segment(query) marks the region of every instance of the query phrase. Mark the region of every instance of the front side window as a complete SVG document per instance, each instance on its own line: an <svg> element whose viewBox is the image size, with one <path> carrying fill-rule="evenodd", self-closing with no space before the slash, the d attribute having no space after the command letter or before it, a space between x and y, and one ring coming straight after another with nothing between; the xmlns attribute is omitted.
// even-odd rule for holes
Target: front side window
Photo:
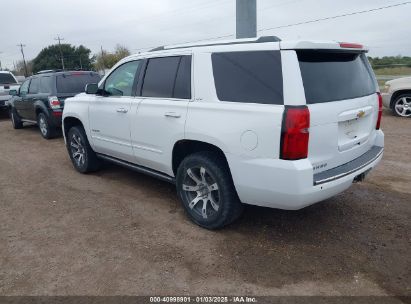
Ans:
<svg viewBox="0 0 411 304"><path fill-rule="evenodd" d="M24 95L28 93L29 86L30 82L30 80L27 80L21 85L20 90L20 94Z"/></svg>
<svg viewBox="0 0 411 304"><path fill-rule="evenodd" d="M32 79L32 80L30 84L29 90L29 94L35 94L39 93L40 83L40 78L36 78Z"/></svg>
<svg viewBox="0 0 411 304"><path fill-rule="evenodd" d="M172 57L153 58L149 59L147 66L142 89L142 96L147 97L167 98L190 99L191 97L191 56L178 56Z"/></svg>
<svg viewBox="0 0 411 304"><path fill-rule="evenodd" d="M131 61L120 66L108 76L105 82L104 89L109 95L114 96L133 96L133 89L136 75L141 62L142 61Z"/></svg>
<svg viewBox="0 0 411 304"><path fill-rule="evenodd" d="M212 61L215 84L218 99L222 101L248 103L274 104L283 105L283 83L282 74L281 55L280 51L247 51L245 52L230 52L216 53L212 54Z"/></svg>

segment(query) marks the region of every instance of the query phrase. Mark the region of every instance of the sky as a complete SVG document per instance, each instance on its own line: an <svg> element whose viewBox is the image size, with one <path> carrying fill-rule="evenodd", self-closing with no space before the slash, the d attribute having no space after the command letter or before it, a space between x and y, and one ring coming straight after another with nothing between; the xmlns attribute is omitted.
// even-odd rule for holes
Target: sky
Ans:
<svg viewBox="0 0 411 304"><path fill-rule="evenodd" d="M117 44L125 45L133 54L157 46L182 43L230 35L235 36L235 0L53 0L0 0L1 7L0 15L1 20L0 59L3 68L13 68L13 62L22 59L20 48L16 45L23 42L26 59L33 59L44 47L56 43L54 39L58 36L64 38L64 42L77 46L81 44L91 49L93 53L98 53L101 47L111 52ZM387 56L396 55L411 56L411 1L398 0L257 0L257 13L258 35L276 35L283 40L308 39L332 40L362 43L370 47L370 56ZM276 27L397 4L407 2L410 4L372 12L306 24L268 30L263 29Z"/></svg>

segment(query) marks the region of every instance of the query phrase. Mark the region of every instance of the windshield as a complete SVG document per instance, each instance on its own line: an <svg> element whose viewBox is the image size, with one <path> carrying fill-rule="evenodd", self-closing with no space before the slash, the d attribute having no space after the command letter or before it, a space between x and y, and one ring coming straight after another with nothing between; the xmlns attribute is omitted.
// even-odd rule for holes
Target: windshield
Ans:
<svg viewBox="0 0 411 304"><path fill-rule="evenodd" d="M13 76L11 74L7 73L0 73L0 84L13 84L17 83L17 82Z"/></svg>
<svg viewBox="0 0 411 304"><path fill-rule="evenodd" d="M57 75L57 93L71 93L75 94L80 93L85 91L86 84L94 83L98 83L100 80L100 76L96 73L74 72L70 74Z"/></svg>
<svg viewBox="0 0 411 304"><path fill-rule="evenodd" d="M350 99L366 96L376 93L377 90L373 73L367 59L363 53L353 53L333 52L306 50L301 51L297 51L301 72L303 80L307 104L320 103Z"/></svg>

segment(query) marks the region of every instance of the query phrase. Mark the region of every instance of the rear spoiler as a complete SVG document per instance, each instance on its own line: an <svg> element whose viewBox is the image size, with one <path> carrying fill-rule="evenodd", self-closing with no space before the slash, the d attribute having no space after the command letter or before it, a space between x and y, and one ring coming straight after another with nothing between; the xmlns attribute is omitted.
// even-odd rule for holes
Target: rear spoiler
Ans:
<svg viewBox="0 0 411 304"><path fill-rule="evenodd" d="M294 50L299 49L304 50L302 49L309 50L328 50L356 52L367 52L370 50L363 45L356 43L343 42L329 41L280 41L280 49L285 50Z"/></svg>

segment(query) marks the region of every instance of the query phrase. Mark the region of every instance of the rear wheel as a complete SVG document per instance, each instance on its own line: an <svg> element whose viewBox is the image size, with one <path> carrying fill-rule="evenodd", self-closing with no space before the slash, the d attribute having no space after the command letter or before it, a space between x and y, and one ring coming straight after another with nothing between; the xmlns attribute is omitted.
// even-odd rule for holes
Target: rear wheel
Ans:
<svg viewBox="0 0 411 304"><path fill-rule="evenodd" d="M47 116L43 113L39 113L37 117L37 121L42 137L46 139L50 139L55 137L57 132L56 128L53 127L50 121Z"/></svg>
<svg viewBox="0 0 411 304"><path fill-rule="evenodd" d="M17 111L13 108L11 108L10 111L10 116L12 123L14 129L21 129L23 126L23 121L22 123L21 119L17 113Z"/></svg>
<svg viewBox="0 0 411 304"><path fill-rule="evenodd" d="M394 114L394 115L402 117L411 117L411 94L405 94L396 98L392 106L392 110Z"/></svg>
<svg viewBox="0 0 411 304"><path fill-rule="evenodd" d="M184 159L178 169L176 184L178 194L191 220L200 226L209 229L216 229L221 228L235 221L242 213L243 207L237 195L230 173L228 166L224 160L217 154L209 152L200 152L191 155Z"/></svg>
<svg viewBox="0 0 411 304"><path fill-rule="evenodd" d="M67 148L72 162L77 171L81 173L86 173L95 171L99 169L100 162L96 154L92 149L87 138L87 136L84 130L81 126L74 126L68 131L67 140Z"/></svg>

